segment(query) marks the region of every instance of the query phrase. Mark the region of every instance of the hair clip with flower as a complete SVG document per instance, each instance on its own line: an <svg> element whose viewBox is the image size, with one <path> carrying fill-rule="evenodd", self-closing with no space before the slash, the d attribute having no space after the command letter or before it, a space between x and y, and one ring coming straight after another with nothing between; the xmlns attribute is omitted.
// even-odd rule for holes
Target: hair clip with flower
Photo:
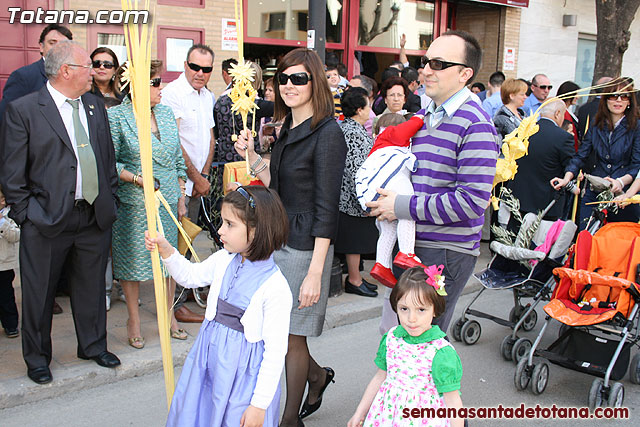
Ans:
<svg viewBox="0 0 640 427"><path fill-rule="evenodd" d="M432 265L425 268L424 267L424 271L428 277L426 283L436 289L436 293L441 296L446 296L447 294L445 290L445 276L442 274L444 267L443 265L435 266L437 265Z"/></svg>

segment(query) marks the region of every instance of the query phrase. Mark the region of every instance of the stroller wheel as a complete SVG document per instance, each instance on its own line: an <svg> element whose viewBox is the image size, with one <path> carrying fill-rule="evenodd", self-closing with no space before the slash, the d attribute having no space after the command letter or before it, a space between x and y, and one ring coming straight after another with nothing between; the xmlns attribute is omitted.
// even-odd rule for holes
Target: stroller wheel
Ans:
<svg viewBox="0 0 640 427"><path fill-rule="evenodd" d="M603 396L604 381L600 378L596 378L592 383L591 387L589 391L588 402L588 406L592 412L596 407L601 407L604 401Z"/></svg>
<svg viewBox="0 0 640 427"><path fill-rule="evenodd" d="M611 387L609 394L609 397L607 403L609 407L620 407L623 405L624 397L624 388L623 384L619 382L615 382Z"/></svg>
<svg viewBox="0 0 640 427"><path fill-rule="evenodd" d="M526 338L519 338L513 345L511 356L513 361L517 363L522 359L525 358L532 346L532 342Z"/></svg>
<svg viewBox="0 0 640 427"><path fill-rule="evenodd" d="M517 323L521 315L525 310L525 307L521 305L517 305L519 306L515 306L510 310L509 317L509 321L515 324Z"/></svg>
<svg viewBox="0 0 640 427"><path fill-rule="evenodd" d="M452 336L455 341L461 341L461 335L462 327L465 323L466 321L465 319L461 317L452 325L451 330L451 334Z"/></svg>
<svg viewBox="0 0 640 427"><path fill-rule="evenodd" d="M477 342L481 334L481 327L478 321L472 320L467 320L463 325L461 331L461 338L464 343L468 345L472 345Z"/></svg>
<svg viewBox="0 0 640 427"><path fill-rule="evenodd" d="M518 362L515 372L514 379L514 383L517 390L522 391L526 389L531 379L532 370L532 366L527 366L528 361L527 358L524 358Z"/></svg>
<svg viewBox="0 0 640 427"><path fill-rule="evenodd" d="M543 362L535 365L532 373L532 377L529 385L531 390L535 395L539 395L543 393L548 383L549 371L549 367L547 363Z"/></svg>
<svg viewBox="0 0 640 427"><path fill-rule="evenodd" d="M193 294L195 302L202 308L206 308L207 306L207 300L209 291L209 287L207 286L208 287L194 288L193 290Z"/></svg>
<svg viewBox="0 0 640 427"><path fill-rule="evenodd" d="M534 328L536 324L538 319L537 312L534 310L526 317L522 325L522 328L526 331L530 331Z"/></svg>
<svg viewBox="0 0 640 427"><path fill-rule="evenodd" d="M630 381L634 384L640 384L640 353L636 353L632 359L630 365Z"/></svg>
<svg viewBox="0 0 640 427"><path fill-rule="evenodd" d="M512 360L512 349L515 342L515 340L510 336L512 335L507 335L503 340L500 346L500 352L502 356L505 360L510 361Z"/></svg>

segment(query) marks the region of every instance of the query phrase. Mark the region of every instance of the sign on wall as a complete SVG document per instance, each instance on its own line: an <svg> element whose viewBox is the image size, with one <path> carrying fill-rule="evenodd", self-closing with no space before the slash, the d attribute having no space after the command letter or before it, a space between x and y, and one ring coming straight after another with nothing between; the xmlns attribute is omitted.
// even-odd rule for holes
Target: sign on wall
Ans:
<svg viewBox="0 0 640 427"><path fill-rule="evenodd" d="M516 55L515 48L509 47L505 47L504 56L503 71L514 71L515 69L515 63L516 59L515 57Z"/></svg>
<svg viewBox="0 0 640 427"><path fill-rule="evenodd" d="M222 29L221 46L221 50L226 50L237 51L238 49L237 30L236 25L236 21L231 19L226 19L222 18Z"/></svg>

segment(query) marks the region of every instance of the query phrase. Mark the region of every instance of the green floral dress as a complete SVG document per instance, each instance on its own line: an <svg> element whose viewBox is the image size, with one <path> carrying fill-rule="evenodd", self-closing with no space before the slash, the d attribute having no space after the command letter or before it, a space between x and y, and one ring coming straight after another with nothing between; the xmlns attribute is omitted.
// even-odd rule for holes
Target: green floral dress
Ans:
<svg viewBox="0 0 640 427"><path fill-rule="evenodd" d="M418 337L413 337L401 326L396 326L383 336L375 362L379 368L386 371L387 375L374 400L364 422L364 426L382 427L427 426L450 426L449 418L415 418L408 416L413 408L445 408L445 403L442 394L448 392L459 390L462 373L462 366L459 357L450 343L444 339L445 335L438 326L433 326Z"/></svg>
<svg viewBox="0 0 640 427"><path fill-rule="evenodd" d="M132 183L120 180L117 194L120 200L117 218L113 226L113 235L112 250L114 278L129 281L145 281L153 278L151 258L144 245L144 233L147 227L143 190ZM173 214L177 217L177 205L180 194L178 178L186 179L186 168L182 155L176 122L171 108L159 103L152 110L155 116L159 132L159 138L152 133L153 174L160 182L160 191L171 207ZM135 174L141 174L140 149L136 123L131 101L126 97L123 103L108 110L109 121L116 158L118 176L124 169ZM160 205L159 212L165 236L172 246L177 247L178 230L164 207Z"/></svg>

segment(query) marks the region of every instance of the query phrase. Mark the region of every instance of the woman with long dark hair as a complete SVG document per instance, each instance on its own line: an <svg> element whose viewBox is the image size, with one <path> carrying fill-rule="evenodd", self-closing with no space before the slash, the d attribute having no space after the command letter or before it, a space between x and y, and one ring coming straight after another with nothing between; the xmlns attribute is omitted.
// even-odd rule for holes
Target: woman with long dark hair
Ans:
<svg viewBox="0 0 640 427"><path fill-rule="evenodd" d="M253 139L249 131L243 131L235 144L236 149L241 156L248 155L249 163L254 172L263 183L278 192L287 212L290 228L289 238L285 247L274 254L274 259L290 285L294 301L291 317L288 350L285 363L286 371L287 395L281 426L302 426L301 419L317 410L321 404L323 391L334 378L333 369L320 367L308 352L307 337L319 336L322 332L328 298L333 251L331 240L335 238L342 177L347 149L342 131L333 118L334 110L333 100L320 57L313 51L300 47L290 52L280 61L274 79L275 104L274 121L284 121L279 135L273 146L269 167L255 151ZM300 411L304 391L308 382L310 390Z"/></svg>
<svg viewBox="0 0 640 427"><path fill-rule="evenodd" d="M91 92L99 96L108 97L112 97L122 99L124 95L119 92L119 82L116 81L116 72L119 67L119 63L116 54L110 49L106 47L98 47L92 52L90 56L95 73L93 80Z"/></svg>
<svg viewBox="0 0 640 427"><path fill-rule="evenodd" d="M631 184L640 169L640 129L638 125L638 108L632 79L627 77L614 80L604 93L610 93L601 97L594 125L590 127L581 145L566 170L563 178L552 178L551 185L556 189L563 187L576 176L584 166L594 166L591 174L605 179L611 183L611 189L614 194L620 194ZM609 212L608 222L623 221L638 222L638 205L632 205L615 213ZM596 201L597 194L588 186L580 207L579 226L583 229L592 209L587 203Z"/></svg>

